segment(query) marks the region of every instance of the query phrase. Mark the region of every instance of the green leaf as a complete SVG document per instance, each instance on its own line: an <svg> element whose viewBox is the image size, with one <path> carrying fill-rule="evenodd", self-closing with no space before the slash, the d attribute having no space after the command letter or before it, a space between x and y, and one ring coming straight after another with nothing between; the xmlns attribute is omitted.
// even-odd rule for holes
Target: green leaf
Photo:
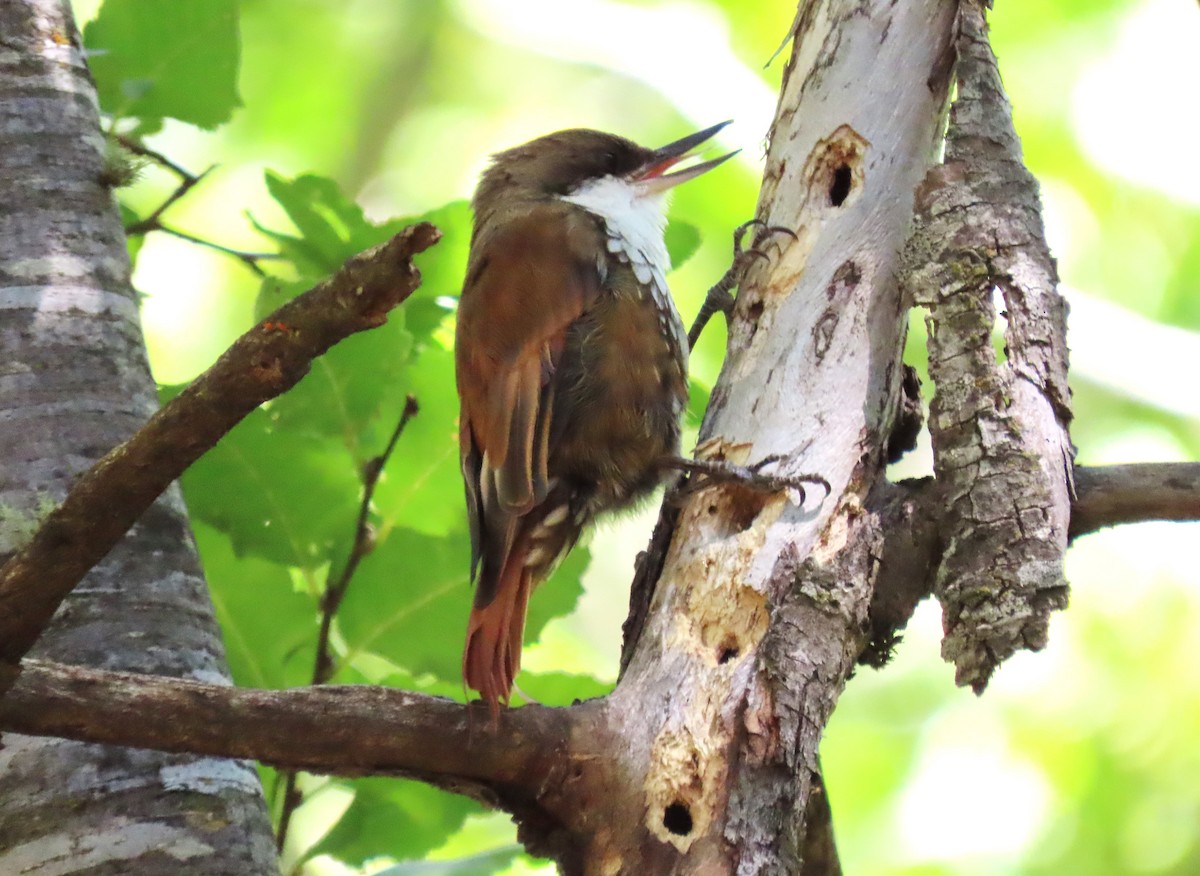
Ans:
<svg viewBox="0 0 1200 876"><path fill-rule="evenodd" d="M292 389L272 403L270 411L274 429L292 430L341 439L359 463L382 452L386 437L375 442L365 431L381 417L387 420L388 434L403 410L406 390L405 367L411 355L413 339L405 329L402 309L393 313L386 324L375 329L353 335L313 361L310 372ZM407 452L402 445L397 452Z"/></svg>
<svg viewBox="0 0 1200 876"><path fill-rule="evenodd" d="M712 387L698 381L692 377L689 386L689 395L688 406L685 413L685 422L691 424L697 424L701 423L708 406L710 399Z"/></svg>
<svg viewBox="0 0 1200 876"><path fill-rule="evenodd" d="M422 284L402 307L410 331L418 342L427 340L442 327L460 290L466 264L471 232L471 214L466 202L456 201L418 217L394 219L379 225L368 222L358 204L343 194L333 180L308 174L290 181L268 170L266 175L267 187L300 232L300 236L274 231L254 222L256 229L278 242L281 254L295 265L303 279L289 283L272 277L265 281L255 308L259 320L313 285L314 281L334 272L351 256L385 241L408 226L425 220L434 223L444 235L439 245L418 255L415 261L422 274Z"/></svg>
<svg viewBox="0 0 1200 876"><path fill-rule="evenodd" d="M193 522L193 528L224 642L231 673L236 684L260 688L279 688L306 684L311 680L317 631L317 608L313 599L295 590L291 576L285 567L256 557L237 556L228 536L204 524Z"/></svg>
<svg viewBox="0 0 1200 876"><path fill-rule="evenodd" d="M471 856L448 860L422 861L414 861L404 862L375 872L374 876L492 876L510 865L515 857L523 853L523 847L518 844L513 844L496 848Z"/></svg>
<svg viewBox="0 0 1200 876"><path fill-rule="evenodd" d="M230 536L234 551L294 566L312 568L325 564L334 553L334 545L350 538L356 521L361 486L355 461L340 442L306 433L275 429L267 412L260 409L253 412L183 475L182 484L191 514Z"/></svg>
<svg viewBox="0 0 1200 876"><path fill-rule="evenodd" d="M343 194L333 179L309 174L289 180L269 170L265 176L268 191L283 208L300 233L297 237L257 227L280 243L282 253L294 262L302 274L323 277L339 268L347 258L385 240L395 232L368 222L358 204Z"/></svg>
<svg viewBox="0 0 1200 876"><path fill-rule="evenodd" d="M384 527L398 526L433 535L443 535L465 526L466 514L459 458L457 419L459 411L453 368L453 354L439 344L433 343L423 349L405 377L405 389L416 397L421 411L409 423L399 445L387 465L374 497Z"/></svg>
<svg viewBox="0 0 1200 876"><path fill-rule="evenodd" d="M694 254L700 245L701 239L700 233L697 227L688 223L671 219L665 229L664 238L671 261L672 269L678 269Z"/></svg>
<svg viewBox="0 0 1200 876"><path fill-rule="evenodd" d="M136 265L137 259L145 240L145 235L138 234L131 237L127 237L126 241L131 265ZM138 221L140 217L129 207L123 203L119 203L118 205L123 225L127 227Z"/></svg>
<svg viewBox="0 0 1200 876"><path fill-rule="evenodd" d="M613 689L614 683L600 681L592 676L560 672L542 673L526 673L521 674L519 682L522 694L527 695L526 700L548 706L569 706L576 702L595 698L607 695Z"/></svg>
<svg viewBox="0 0 1200 876"><path fill-rule="evenodd" d="M468 579L469 541L462 529L438 538L406 529L392 529L361 563L338 612L338 626L350 650L350 661L358 651L376 654L414 674L431 673L444 681L458 680L461 669L461 649L472 597ZM580 577L589 557L586 550L576 548L549 581L539 587L531 598L525 636L527 642L535 640L550 619L570 613L581 592Z"/></svg>
<svg viewBox="0 0 1200 876"><path fill-rule="evenodd" d="M465 273L472 230L472 216L468 202L454 201L414 219L388 223L393 233L405 225L418 221L429 221L441 230L443 236L437 246L417 256L416 263L422 274L423 280L420 295L432 298L459 297Z"/></svg>
<svg viewBox="0 0 1200 876"><path fill-rule="evenodd" d="M354 801L330 833L312 849L311 854L328 854L359 867L369 858L384 855L399 858L419 858L444 843L450 834L460 828L468 815L480 811L478 804L461 796L442 791L420 782L385 778L365 778L346 783L356 791Z"/></svg>
<svg viewBox="0 0 1200 876"><path fill-rule="evenodd" d="M210 129L230 119L233 109L241 105L237 89L240 48L237 0L106 0L98 16L85 28L84 39L103 110L119 118L138 117L144 120L143 130L156 130L165 116Z"/></svg>
<svg viewBox="0 0 1200 876"><path fill-rule="evenodd" d="M393 475L390 488L402 487L405 499L429 504L410 520L394 516L391 523L416 523L422 531L443 532L461 519L461 510L446 501L448 495L459 492L453 440L456 407L452 359L442 345L449 342L452 301L464 269L470 225L469 209L458 201L422 217L440 224L454 245L437 247L420 261L424 282L411 298L390 315L384 326L348 338L314 363L311 371L293 390L270 405L275 428L339 438L361 462L381 451L402 409L405 395L414 392L423 410L397 454L410 460L395 467L403 485ZM340 191L332 180L309 175L290 180L268 172L266 185L303 236L267 231L305 277L289 282L272 277L264 280L255 309L260 320L311 286L315 277L333 271L350 255L384 240L417 220L401 219L377 226L367 221L360 208ZM389 486L383 485L381 499L386 507ZM430 447L431 428L437 428L435 446Z"/></svg>
<svg viewBox="0 0 1200 876"><path fill-rule="evenodd" d="M431 537L404 528L390 531L360 565L336 616L340 630L349 647L351 660L355 651L373 652L414 673L430 672L445 680L458 678L461 642L471 599L467 578L469 547L465 533L458 532L446 537Z"/></svg>

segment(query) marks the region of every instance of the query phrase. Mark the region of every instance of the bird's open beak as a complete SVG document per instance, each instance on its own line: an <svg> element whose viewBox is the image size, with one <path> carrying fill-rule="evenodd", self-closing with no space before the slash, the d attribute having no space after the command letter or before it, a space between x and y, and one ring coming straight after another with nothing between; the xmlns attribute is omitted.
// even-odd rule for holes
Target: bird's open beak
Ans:
<svg viewBox="0 0 1200 876"><path fill-rule="evenodd" d="M643 194L657 194L697 177L721 164L736 154L738 150L708 161L690 165L670 173L671 169L681 162L694 156L693 149L708 140L732 121L726 121L695 133L655 150L650 160L631 174L629 178Z"/></svg>

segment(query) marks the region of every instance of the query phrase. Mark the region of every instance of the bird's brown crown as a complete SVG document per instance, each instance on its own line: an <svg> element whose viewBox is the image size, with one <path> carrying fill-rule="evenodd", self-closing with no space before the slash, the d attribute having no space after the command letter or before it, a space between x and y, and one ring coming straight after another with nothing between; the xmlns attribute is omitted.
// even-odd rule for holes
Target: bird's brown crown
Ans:
<svg viewBox="0 0 1200 876"><path fill-rule="evenodd" d="M609 176L622 176L630 174L650 161L655 153L623 137L590 129L569 129L543 136L524 144L495 154L492 163L484 173L476 197L476 205L483 198L503 190L521 190L533 196L561 196L569 193L588 180Z"/></svg>

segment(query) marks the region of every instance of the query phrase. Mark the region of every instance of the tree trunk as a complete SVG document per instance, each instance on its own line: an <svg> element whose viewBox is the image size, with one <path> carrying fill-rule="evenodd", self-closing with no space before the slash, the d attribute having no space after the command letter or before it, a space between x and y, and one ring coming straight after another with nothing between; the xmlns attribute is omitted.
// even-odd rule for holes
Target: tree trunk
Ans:
<svg viewBox="0 0 1200 876"><path fill-rule="evenodd" d="M0 421L0 555L14 551L84 469L136 429L157 406L155 387L147 367L122 227L113 197L94 91L67 0L18 0L0 4ZM176 874L266 874L276 872L272 839L257 775L248 762L137 750L6 734L0 752L0 873ZM223 652L179 493L173 488L157 502L117 548L72 592L33 654L55 661L229 683Z"/></svg>
<svg viewBox="0 0 1200 876"><path fill-rule="evenodd" d="M599 723L578 735L581 797L605 790L605 830L576 828L585 841L568 872L794 874L831 846L823 823L820 837L808 837L804 813L823 809L816 750L826 721L869 636L868 614L893 504L880 498L889 440L899 403L906 310L897 287L898 258L910 230L914 190L933 161L953 71L955 0L897 3L835 0L801 5L770 144L758 219L793 233L767 232L760 246L773 256L743 283L731 323L728 355L702 428L699 455L746 465L774 457L777 474L817 473L830 482L831 494L813 488L804 503L727 484L695 494L681 507L653 594L633 593L648 605L647 621L629 652L626 670ZM836 856L824 855L826 872L837 872ZM590 812L577 799L563 809Z"/></svg>

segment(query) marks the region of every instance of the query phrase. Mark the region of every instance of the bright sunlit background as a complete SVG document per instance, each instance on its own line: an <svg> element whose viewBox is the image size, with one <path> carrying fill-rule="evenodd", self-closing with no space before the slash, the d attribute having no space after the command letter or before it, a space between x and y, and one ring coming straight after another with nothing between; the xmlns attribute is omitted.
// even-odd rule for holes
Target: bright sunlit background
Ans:
<svg viewBox="0 0 1200 876"><path fill-rule="evenodd" d="M149 142L191 170L220 167L168 216L175 226L250 251L267 246L246 216L283 228L287 221L264 190L263 170L331 175L377 219L416 214L468 195L488 153L561 127L598 126L655 146L729 117L720 146L743 149L739 159L677 194L674 212L702 229L703 247L671 280L686 320L729 259L729 230L753 214L765 136L787 50L770 63L795 13L795 2L548 0L243 0L242 111L214 134L171 122ZM1143 524L1083 538L1068 555L1073 605L1054 620L1048 649L1009 661L982 699L954 687L952 668L938 659L939 616L929 604L918 613L891 667L853 678L828 730L822 755L847 874L1200 874L1200 572L1197 525ZM1003 0L992 15L995 43L1029 164L1042 183L1048 230L1070 306L1076 415L1073 434L1082 464L1200 459L1200 49L1200 10L1194 0ZM163 384L189 380L249 325L259 282L237 261L160 234L147 239L136 272L155 375ZM603 528L595 537L585 596L572 618L554 623L526 660L529 669L567 669L613 679L634 555L646 542L653 511ZM502 816L479 816L436 857L448 858L513 840L512 828ZM310 844L343 802L332 792L300 813ZM697 380L712 385L724 338L713 328L693 362ZM173 185L171 179L151 169L128 199L148 209ZM332 861L317 859L306 873L350 873ZM928 470L928 451L905 463L905 473ZM96 0L77 0L81 24L95 12Z"/></svg>

